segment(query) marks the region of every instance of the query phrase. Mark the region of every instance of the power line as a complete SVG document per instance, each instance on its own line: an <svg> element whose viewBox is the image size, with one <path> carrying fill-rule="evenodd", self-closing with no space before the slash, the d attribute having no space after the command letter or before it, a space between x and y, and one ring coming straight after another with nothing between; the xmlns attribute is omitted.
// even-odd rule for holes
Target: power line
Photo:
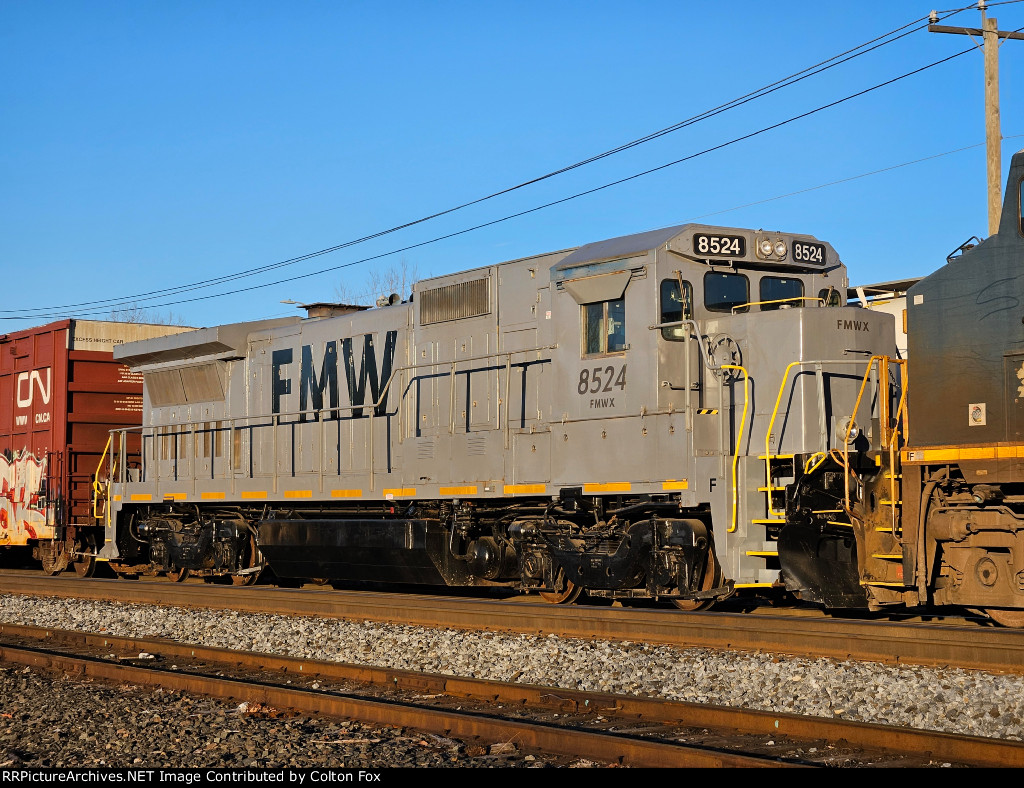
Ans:
<svg viewBox="0 0 1024 788"><path fill-rule="evenodd" d="M35 313L103 306L109 308L134 303L150 301L163 296L167 297L253 276L321 256L421 224L560 175L641 145L766 96L901 39L922 28L908 30L929 17L921 17L855 47L716 107L664 128L572 164L490 194L400 225L327 248L256 268L188 284L131 295L56 306L14 310L0 310L0 315L18 313L18 319L30 318ZM974 6L944 12L946 18ZM246 289L220 294L226 295L251 289Z"/></svg>
<svg viewBox="0 0 1024 788"><path fill-rule="evenodd" d="M733 207L699 215L687 220L692 221L706 218L771 202L841 184L888 172L976 148L982 147L987 143L975 143L975 144L901 163L817 185ZM1024 135L1024 134L1004 137L1004 140L1015 139ZM1024 2L1024 0L1006 0L1010 2Z"/></svg>
<svg viewBox="0 0 1024 788"><path fill-rule="evenodd" d="M692 154L620 179L553 201L470 227L397 249L319 270L253 286L202 296L150 305L150 308L158 308L228 296L305 279L368 262L442 241L530 214L640 178L755 137L847 102L952 60L973 51L972 47L824 105ZM94 310L75 313L81 315L103 315L109 310ZM61 312L49 315L33 317L60 317L67 316ZM20 315L1 319L25 319L32 316Z"/></svg>
<svg viewBox="0 0 1024 788"><path fill-rule="evenodd" d="M150 308L156 308L211 299L304 279L344 268L362 264L461 235L543 209L606 188L647 173L641 173L625 179L524 211L422 242L318 271L269 283L217 294L203 296L155 305ZM841 184L939 158L982 146L986 143L976 143L929 156L897 164L788 193L690 218L679 222L683 224L711 216L730 212ZM85 315L103 315L105 311L78 313ZM1011 135L1004 139L1016 139L1024 135ZM57 318L67 315L53 314L46 317ZM21 319L25 318L0 317L0 320ZM663 168L655 168L652 172Z"/></svg>

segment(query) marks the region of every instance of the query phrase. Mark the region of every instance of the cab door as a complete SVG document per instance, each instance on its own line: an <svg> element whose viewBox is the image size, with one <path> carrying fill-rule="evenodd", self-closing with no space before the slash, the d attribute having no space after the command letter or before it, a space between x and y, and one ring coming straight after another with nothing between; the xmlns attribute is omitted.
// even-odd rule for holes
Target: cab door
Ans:
<svg viewBox="0 0 1024 788"><path fill-rule="evenodd" d="M658 324L666 327L658 329L657 343L658 355L658 401L660 409L685 410L688 414L688 427L690 423L689 410L700 407L703 369L701 362L701 346L691 327L686 325L665 325L693 319L693 291L692 284L678 276L662 278L658 286Z"/></svg>

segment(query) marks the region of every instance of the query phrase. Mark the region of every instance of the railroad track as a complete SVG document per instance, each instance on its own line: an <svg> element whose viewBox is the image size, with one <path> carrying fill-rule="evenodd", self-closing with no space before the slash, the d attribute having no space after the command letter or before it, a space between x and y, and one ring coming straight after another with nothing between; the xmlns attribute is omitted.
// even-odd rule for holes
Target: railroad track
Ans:
<svg viewBox="0 0 1024 788"><path fill-rule="evenodd" d="M937 765L1024 767L1024 743L827 719L552 688L299 659L182 644L166 640L130 638L0 624L0 660L91 679L150 686L326 716L413 729L468 743L515 741L520 749L585 758L601 763L638 767L671 767L918 766Z"/></svg>
<svg viewBox="0 0 1024 788"><path fill-rule="evenodd" d="M700 647L903 664L946 666L995 672L1024 673L1024 631L990 627L835 619L786 614L760 615L709 612L687 613L672 609L626 609L602 607L560 606L522 601L489 600L357 591L297 590L258 586L242 588L219 586L33 576L0 572L0 592L107 601L120 598L131 602L188 607L223 608L246 612L390 622L400 624L618 640L627 640L683 647Z"/></svg>

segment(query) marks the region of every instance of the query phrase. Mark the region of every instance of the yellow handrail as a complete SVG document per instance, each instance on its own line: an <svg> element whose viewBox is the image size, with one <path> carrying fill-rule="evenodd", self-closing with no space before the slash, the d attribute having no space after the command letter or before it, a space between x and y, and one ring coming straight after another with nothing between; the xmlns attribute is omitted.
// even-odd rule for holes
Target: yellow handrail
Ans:
<svg viewBox="0 0 1024 788"><path fill-rule="evenodd" d="M843 440L844 494L844 505L848 513L851 508L849 474L848 451L850 436L855 425L854 417L857 413L873 367L877 360L879 366L879 377L884 379L885 385L888 386L888 366L891 361L901 366L901 382L903 389L896 416L899 420L900 413L904 414L907 392L906 359L892 359L887 356L878 355L870 358L867 363L860 389L851 414ZM895 443L900 431L898 422L891 430L889 425L888 396L886 391L886 396L880 396L880 425L882 432L880 436L880 447L888 450L890 454L890 475L894 472ZM890 479L891 493L891 500L896 500L895 489L895 479ZM895 505L892 509L893 526L895 530Z"/></svg>
<svg viewBox="0 0 1024 788"><path fill-rule="evenodd" d="M94 475L92 484L93 492L93 518L99 520L105 516L98 511L101 492L104 488L109 486L109 478L106 484L99 482L99 475L112 442L113 434L109 434L108 440L102 453ZM107 496L103 496L105 502ZM104 514L106 506L104 502Z"/></svg>
<svg viewBox="0 0 1024 788"><path fill-rule="evenodd" d="M749 302L731 307L732 315L738 310L760 305L780 303L789 303L795 301L802 301L807 300L820 302L824 305L825 299L820 297L802 296L796 296L787 298L768 300L753 302Z"/></svg>
<svg viewBox="0 0 1024 788"><path fill-rule="evenodd" d="M768 517L786 514L783 512L775 512L772 501L772 486L770 464L770 442L774 422L777 416L790 370L795 366L809 363L805 361L796 361L791 363L786 367L769 424L766 431L765 446L765 462L766 484L768 503Z"/></svg>
<svg viewBox="0 0 1024 788"><path fill-rule="evenodd" d="M785 369L773 411L766 431L765 442L765 463L766 487L768 495L768 516L783 516L785 512L779 512L774 509L771 496L772 490L770 441L790 371L795 366L815 364L848 364L857 362L845 360L818 361L808 360L791 362ZM902 397L896 415L897 420L902 415L906 424L906 410L905 406L907 388L906 361L902 359L890 359L886 356L872 356L868 362L864 377L844 440L844 454L854 422L852 416L856 414L872 367L876 359L886 359L901 366ZM897 426L890 434L887 418L882 418L884 434L881 446L892 451L899 430ZM848 463L834 449L829 452L839 465L848 468ZM884 416L888 416L888 400L886 399L885 411ZM847 481L846 494L847 503L849 498ZM888 372L886 368L885 377L888 381ZM815 463L815 468L821 463ZM805 466L805 472L809 472Z"/></svg>
<svg viewBox="0 0 1024 788"><path fill-rule="evenodd" d="M815 470L826 460L828 456L827 452L816 452L809 457L805 463L804 470L804 474L807 475L811 473Z"/></svg>
<svg viewBox="0 0 1024 788"><path fill-rule="evenodd" d="M733 459L732 488L732 511L731 524L728 529L729 534L735 532L737 525L738 493L738 480L737 476L738 462L744 426L746 422L749 402L749 376L745 368L739 365L721 365L720 369L730 369L739 370L744 375L744 405L742 417L737 436L736 446Z"/></svg>

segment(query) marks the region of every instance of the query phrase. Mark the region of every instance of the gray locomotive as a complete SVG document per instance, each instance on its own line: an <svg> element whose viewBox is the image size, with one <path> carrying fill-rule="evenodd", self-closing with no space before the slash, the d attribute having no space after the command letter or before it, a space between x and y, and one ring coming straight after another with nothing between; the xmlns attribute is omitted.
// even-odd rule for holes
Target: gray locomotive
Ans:
<svg viewBox="0 0 1024 788"><path fill-rule="evenodd" d="M892 315L844 306L848 272L830 245L807 235L689 224L637 234L417 282L408 300L395 297L373 309L323 304L308 317L226 325L120 346L115 357L145 376L144 427L116 431L106 479L101 558L123 575L161 572L249 582L269 566L278 579L362 580L447 585L502 585L568 603L584 590L593 597L669 599L682 609L697 609L746 589L793 592L837 605L860 600L854 527L842 499L849 470L879 467L901 399ZM787 532L787 485L823 478L826 501ZM823 593L835 579L851 588Z"/></svg>

